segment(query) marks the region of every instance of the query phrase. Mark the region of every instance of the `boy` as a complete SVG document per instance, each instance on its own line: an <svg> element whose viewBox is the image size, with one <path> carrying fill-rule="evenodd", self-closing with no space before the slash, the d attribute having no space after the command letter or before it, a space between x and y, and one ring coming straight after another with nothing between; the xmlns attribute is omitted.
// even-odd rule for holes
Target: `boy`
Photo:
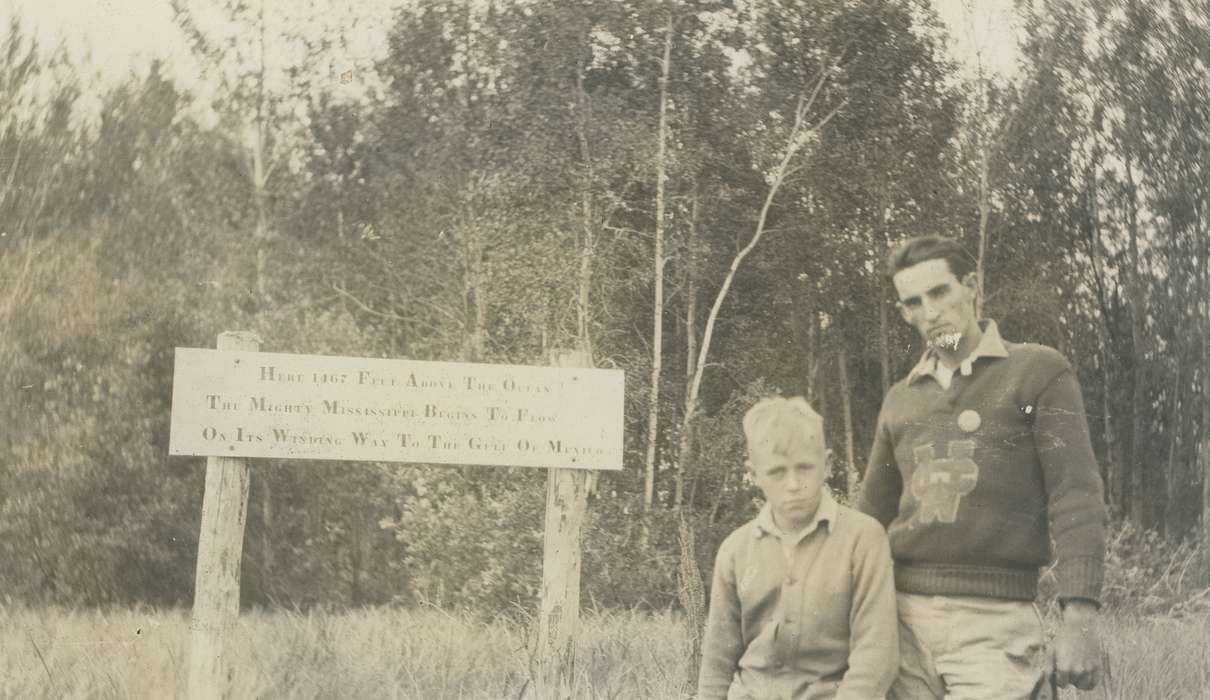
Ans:
<svg viewBox="0 0 1210 700"><path fill-rule="evenodd" d="M872 518L837 504L824 484L829 474L821 418L801 397L761 399L743 418L748 451L747 467L767 502L755 519L739 528L724 541L717 555L699 679L699 697L737 699L867 700L884 697L893 680L899 663L895 597L888 540L882 526Z"/></svg>

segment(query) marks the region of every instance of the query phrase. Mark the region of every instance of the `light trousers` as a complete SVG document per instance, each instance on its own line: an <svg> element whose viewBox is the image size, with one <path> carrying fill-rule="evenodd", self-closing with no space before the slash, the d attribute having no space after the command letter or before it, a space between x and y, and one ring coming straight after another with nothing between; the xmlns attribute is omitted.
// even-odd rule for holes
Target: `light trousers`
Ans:
<svg viewBox="0 0 1210 700"><path fill-rule="evenodd" d="M897 597L900 638L900 672L887 698L894 700L1053 700L1049 680L1049 666L1042 619L1035 604L1030 602L962 596L935 596L898 593Z"/></svg>

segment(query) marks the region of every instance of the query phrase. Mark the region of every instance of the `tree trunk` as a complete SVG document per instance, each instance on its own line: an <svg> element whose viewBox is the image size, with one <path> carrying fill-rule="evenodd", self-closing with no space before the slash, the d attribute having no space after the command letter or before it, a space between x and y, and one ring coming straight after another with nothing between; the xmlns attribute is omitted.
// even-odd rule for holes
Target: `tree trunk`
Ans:
<svg viewBox="0 0 1210 700"><path fill-rule="evenodd" d="M269 476L271 468L266 464L257 468L254 472L260 487L260 499L262 518L262 525L260 533L261 571L262 591L271 597L275 587L275 554L272 535L274 528L274 511L272 493Z"/></svg>
<svg viewBox="0 0 1210 700"><path fill-rule="evenodd" d="M990 212L989 159L989 146L986 133L980 148L979 162L979 235L978 254L976 268L977 292L975 303L975 317L980 320L983 316L983 309L985 297L985 261L988 244L988 223Z"/></svg>
<svg viewBox="0 0 1210 700"><path fill-rule="evenodd" d="M1126 164L1127 186L1127 208L1130 264L1129 283L1131 330L1131 436L1128 456L1124 463L1129 470L1130 492L1129 514L1132 522L1140 527L1146 527L1147 483L1143 462L1143 420L1145 413L1143 406L1144 398L1143 370L1144 294L1141 282L1138 241L1138 218L1136 190L1132 164L1128 154Z"/></svg>
<svg viewBox="0 0 1210 700"><path fill-rule="evenodd" d="M698 238L697 222L699 207L698 195L695 190L692 198L688 237L685 254L686 258L683 263L686 276L685 290L686 304L685 318L686 358L685 376L687 392L693 376L697 347L697 336L696 325L698 286L697 246Z"/></svg>
<svg viewBox="0 0 1210 700"><path fill-rule="evenodd" d="M1210 557L1205 553L1210 552L1210 391L1206 390L1207 375L1210 371L1210 319L1203 317L1202 356L1203 378L1201 426L1200 430L1201 436L1198 453L1198 460L1203 483L1201 525L1201 548L1204 556L1210 563ZM1210 581L1210 570L1206 578Z"/></svg>
<svg viewBox="0 0 1210 700"><path fill-rule="evenodd" d="M269 255L269 241L271 233L268 218L267 184L268 174L266 147L267 130L266 123L265 80L266 82L264 0L260 1L258 24L259 34L259 68L257 84L258 91L253 134L252 157L253 182L256 213L256 229L254 237L256 253L255 289L257 294L256 309L268 304L267 272Z"/></svg>
<svg viewBox="0 0 1210 700"><path fill-rule="evenodd" d="M1101 340L1102 422L1106 456L1107 501L1122 510L1125 506L1122 472L1116 448L1116 438L1111 410L1113 389L1109 366L1109 339L1107 333Z"/></svg>
<svg viewBox="0 0 1210 700"><path fill-rule="evenodd" d="M665 30L665 37L659 84L659 120L656 162L656 207L653 252L654 284L652 360L649 393L647 440L645 463L644 509L651 510L653 502L659 415L660 380L662 365L664 294L664 270L665 264L664 247L665 187L667 178L666 161L668 82L673 33L673 18L671 12Z"/></svg>
<svg viewBox="0 0 1210 700"><path fill-rule="evenodd" d="M817 386L817 393L816 402L813 406L821 418L826 437L828 427L832 424L829 415L829 402L831 394L831 383L826 381L820 381ZM831 444L830 440L825 439L826 443Z"/></svg>
<svg viewBox="0 0 1210 700"><path fill-rule="evenodd" d="M1210 557L1204 553L1210 552L1210 408L1203 407L1201 426L1202 435L1198 450L1198 462L1202 480L1201 539L1201 548L1206 573L1204 577L1206 585L1210 585ZM1203 366L1210 366L1210 351L1203 350ZM1209 342L1203 339L1203 347ZM1208 401L1203 397L1203 405Z"/></svg>
<svg viewBox="0 0 1210 700"><path fill-rule="evenodd" d="M256 217L254 237L255 253L255 276L253 288L256 294L254 309L259 310L268 305L268 273L271 230L268 209L268 189L267 137L265 91L265 35L264 0L261 0L258 19L259 39L259 69L257 85L258 92L251 154L253 189ZM260 534L263 589L267 592L272 591L275 578L275 553L273 547L274 514L272 490L270 483L271 467L255 469L255 477L260 483L262 526Z"/></svg>
<svg viewBox="0 0 1210 700"><path fill-rule="evenodd" d="M485 356L486 346L485 330L486 326L486 294L484 288L483 261L484 247L481 229L473 220L461 225L462 299L462 335L460 342L459 359L464 362L481 362Z"/></svg>
<svg viewBox="0 0 1210 700"><path fill-rule="evenodd" d="M473 362L483 362L487 354L487 326L486 322L488 297L485 258L486 248L481 227L476 224L471 227L471 256L470 261L472 308L471 355Z"/></svg>
<svg viewBox="0 0 1210 700"><path fill-rule="evenodd" d="M267 272L269 261L269 228L267 212L267 202L264 160L262 150L259 146L260 139L258 130L258 145L253 151L255 186L254 194L256 215L254 238L256 252L255 287L257 297L256 308L261 308L267 305L268 290L267 279Z"/></svg>
<svg viewBox="0 0 1210 700"><path fill-rule="evenodd" d="M685 381L684 406L687 410L690 405L697 347L696 315L697 311L697 269L696 262L698 199L695 191L691 207L690 225L686 255L688 260L686 287L687 300L686 319L686 348L687 352ZM678 507L683 500L684 480L684 470L679 466L685 462L678 460L675 501ZM692 436L682 432L678 455L688 455L692 449ZM694 488L690 488L690 502L692 502Z"/></svg>
<svg viewBox="0 0 1210 700"><path fill-rule="evenodd" d="M1124 483L1119 451L1117 447L1112 408L1113 404L1113 386L1110 369L1113 334L1106 290L1106 280L1101 257L1102 247L1099 217L1099 185L1097 171L1100 155L1099 142L1094 141L1092 158L1085 176L1088 216L1088 226L1086 239L1102 326L1100 339L1101 401L1102 434L1104 443L1106 472L1105 479L1107 502L1123 512L1125 508Z"/></svg>
<svg viewBox="0 0 1210 700"><path fill-rule="evenodd" d="M792 340L795 347L805 348L805 351L796 353L792 359L793 370L800 380L791 385L793 392L804 396L808 403L813 403L817 378L818 313L814 307L814 298L810 285L804 280L796 303L791 305L790 318Z"/></svg>
<svg viewBox="0 0 1210 700"><path fill-rule="evenodd" d="M1178 331L1175 335L1176 343L1176 366L1173 373L1171 408L1167 427L1168 431L1169 446L1166 475L1167 496L1165 500L1165 513L1164 527L1168 539L1175 541L1179 539L1181 530L1179 502L1181 492L1184 487L1184 471L1177 457L1181 424L1180 406L1182 365L1181 338L1178 325Z"/></svg>
<svg viewBox="0 0 1210 700"><path fill-rule="evenodd" d="M706 602L705 589L696 556L695 532L685 512L681 511L678 515L678 537L680 548L678 574L678 597L686 616L686 627L690 641L690 652L688 656L687 680L690 688L696 689L700 660L700 651L706 614Z"/></svg>
<svg viewBox="0 0 1210 700"><path fill-rule="evenodd" d="M584 75L582 69L576 76L576 133L584 169L580 194L581 224L582 233L577 297L577 342L580 350L586 353L588 362L593 362L593 352L590 331L590 294L593 275L592 258L595 242L595 228L592 192L593 172L593 163L587 136L588 112L588 95L584 87Z"/></svg>
<svg viewBox="0 0 1210 700"><path fill-rule="evenodd" d="M362 583L366 553L366 541L362 513L356 513L353 519L353 549L351 591L351 599L353 607L361 607L365 602L365 596Z"/></svg>
<svg viewBox="0 0 1210 700"><path fill-rule="evenodd" d="M837 358L839 371L838 375L842 400L845 436L846 466L845 493L850 499L854 494L857 483L858 475L855 458L853 426L851 403L851 388L849 382L847 352L843 344Z"/></svg>
<svg viewBox="0 0 1210 700"><path fill-rule="evenodd" d="M1201 312L1201 377L1200 388L1201 410L1200 440L1198 454L1199 464L1202 480L1201 549L1206 567L1206 580L1210 583L1210 264L1210 233L1199 215L1198 220L1198 229L1201 234L1200 277L1200 291L1198 305Z"/></svg>
<svg viewBox="0 0 1210 700"><path fill-rule="evenodd" d="M808 333L806 371L806 400L813 405L816 394L817 370L817 355L819 324L819 315L812 305L809 310L808 316Z"/></svg>
<svg viewBox="0 0 1210 700"><path fill-rule="evenodd" d="M890 337L888 301L890 290L885 274L878 272L878 283L879 297L877 302L879 314L879 344L882 397L888 393L892 382L892 374L889 343ZM886 259L889 254L889 240L884 238L885 242L880 261Z"/></svg>

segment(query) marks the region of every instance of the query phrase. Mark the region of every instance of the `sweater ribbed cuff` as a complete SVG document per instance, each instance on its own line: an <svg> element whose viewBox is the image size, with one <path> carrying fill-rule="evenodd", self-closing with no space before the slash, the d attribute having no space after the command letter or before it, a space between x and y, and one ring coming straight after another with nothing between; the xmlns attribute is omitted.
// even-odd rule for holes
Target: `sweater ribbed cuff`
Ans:
<svg viewBox="0 0 1210 700"><path fill-rule="evenodd" d="M896 588L899 592L926 595L960 595L1020 600L1034 600L1037 594L1039 574L1037 569L1016 569L992 567L931 564L904 564L896 561L894 572Z"/></svg>
<svg viewBox="0 0 1210 700"><path fill-rule="evenodd" d="M1082 557L1070 557L1058 560L1055 566L1055 573L1058 583L1058 595L1060 599L1077 598L1087 599L1099 603L1103 580L1103 563L1099 557L1086 556Z"/></svg>

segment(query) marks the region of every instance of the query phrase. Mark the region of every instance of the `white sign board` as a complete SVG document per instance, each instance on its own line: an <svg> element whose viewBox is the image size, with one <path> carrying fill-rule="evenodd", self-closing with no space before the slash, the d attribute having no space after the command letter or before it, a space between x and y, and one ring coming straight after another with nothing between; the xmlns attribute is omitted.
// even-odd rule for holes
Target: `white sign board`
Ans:
<svg viewBox="0 0 1210 700"><path fill-rule="evenodd" d="M624 372L615 370L456 363L176 348L169 453L176 455L410 462L621 470L622 466Z"/></svg>

